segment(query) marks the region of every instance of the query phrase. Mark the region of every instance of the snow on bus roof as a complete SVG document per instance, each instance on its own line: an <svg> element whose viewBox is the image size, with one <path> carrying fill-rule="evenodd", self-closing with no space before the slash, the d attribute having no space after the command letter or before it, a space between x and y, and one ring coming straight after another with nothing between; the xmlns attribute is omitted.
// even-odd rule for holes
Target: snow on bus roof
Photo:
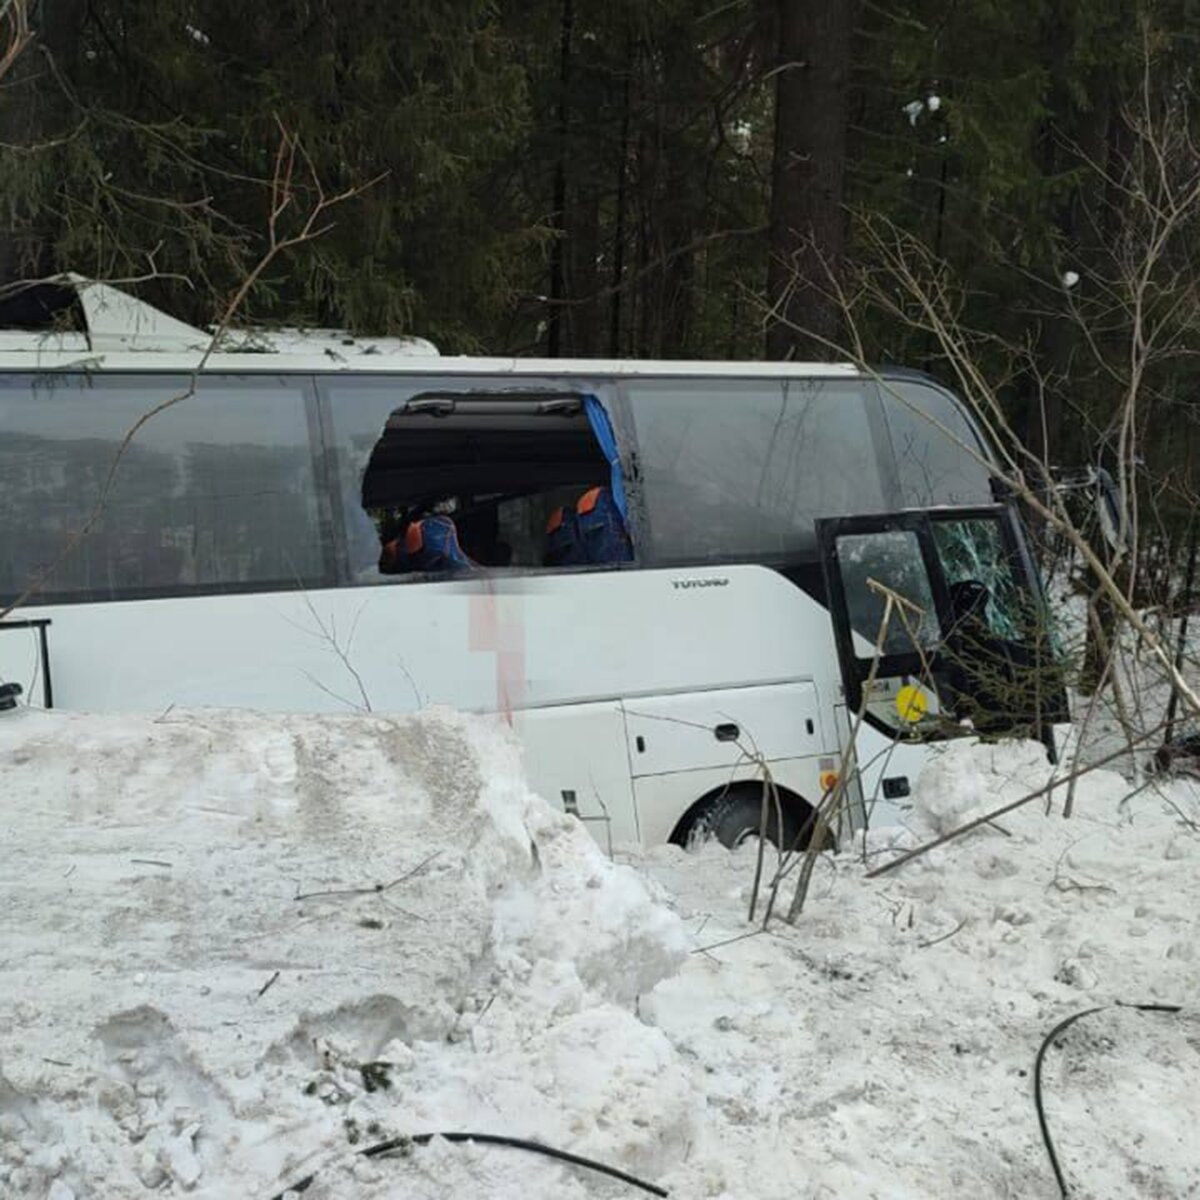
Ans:
<svg viewBox="0 0 1200 1200"><path fill-rule="evenodd" d="M205 372L326 373L409 375L546 377L592 379L644 377L774 379L861 378L863 373L853 364L750 361L597 359L554 359L428 355L351 350L327 344L279 351L250 350L218 351L202 359ZM0 370L10 369L190 372L201 365L202 349L187 352L164 350L149 353L144 350L99 351L78 334L37 335L36 344L27 333L17 336L0 331Z"/></svg>
<svg viewBox="0 0 1200 1200"><path fill-rule="evenodd" d="M68 272L52 281L74 292L86 323L86 333L54 329L0 329L0 368L29 368L32 354L39 369L161 370L192 371L203 358L206 370L276 371L285 359L287 370L467 374L494 375L758 377L762 378L855 377L861 372L851 363L601 359L544 359L511 357L442 356L435 345L422 337L359 337L337 329L229 329L211 354L212 332L192 326L113 286Z"/></svg>
<svg viewBox="0 0 1200 1200"><path fill-rule="evenodd" d="M54 328L0 330L0 353L111 352L204 354L213 342L214 332L189 325L115 286L68 272L34 288L56 292L60 298L73 295L87 330L83 332L68 332ZM385 356L400 355L438 356L438 348L421 337L357 337L343 330L283 328L279 329L231 328L222 334L219 348L224 352L264 354L359 355ZM55 308L61 308L63 299L56 299Z"/></svg>

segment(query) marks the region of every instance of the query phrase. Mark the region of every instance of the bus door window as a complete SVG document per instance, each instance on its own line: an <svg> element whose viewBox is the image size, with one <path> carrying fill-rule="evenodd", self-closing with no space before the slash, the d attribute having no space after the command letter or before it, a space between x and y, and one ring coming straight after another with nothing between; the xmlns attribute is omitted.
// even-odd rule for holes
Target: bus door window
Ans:
<svg viewBox="0 0 1200 1200"><path fill-rule="evenodd" d="M906 529L886 529L844 534L836 539L837 566L844 596L859 679L865 692L865 710L879 723L898 732L909 732L917 725L925 726L938 719L940 708L933 670L934 657L944 637L930 580L929 570L917 533ZM893 602L889 614L886 594L879 587L888 589L906 603Z"/></svg>
<svg viewBox="0 0 1200 1200"><path fill-rule="evenodd" d="M1019 639L1022 622L1021 591L1004 545L998 520L991 518L960 520L939 520L933 523L933 535L941 567L950 588L962 582L976 582L987 591L986 606L981 616L994 634L1012 640Z"/></svg>
<svg viewBox="0 0 1200 1200"><path fill-rule="evenodd" d="M945 698L958 720L967 720L976 732L1036 735L1045 723L1040 716L1047 695L1058 688L1056 660L1045 624L1029 590L1018 578L997 517L933 520L932 533L940 567L946 581L950 613L946 638L938 657Z"/></svg>
<svg viewBox="0 0 1200 1200"><path fill-rule="evenodd" d="M922 511L822 520L819 530L848 700L855 712L861 706L873 725L913 739L962 733L1043 736L1064 691L1031 580L1026 577L1008 515L1000 508L980 508L970 512ZM879 641L889 590L895 597L885 636Z"/></svg>
<svg viewBox="0 0 1200 1200"><path fill-rule="evenodd" d="M870 581L892 591L915 607L919 612L906 611L903 619L895 604L885 634L882 653L892 654L921 649L931 650L937 644L940 632L928 576L917 535L904 529L847 535L839 539L839 562L852 628L867 644L869 652L878 642L887 605L884 593L870 586Z"/></svg>

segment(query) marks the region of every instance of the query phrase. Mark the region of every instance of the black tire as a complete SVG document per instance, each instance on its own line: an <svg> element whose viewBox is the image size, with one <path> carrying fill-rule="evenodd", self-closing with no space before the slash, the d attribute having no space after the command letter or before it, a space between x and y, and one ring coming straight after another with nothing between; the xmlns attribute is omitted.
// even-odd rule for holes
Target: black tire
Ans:
<svg viewBox="0 0 1200 1200"><path fill-rule="evenodd" d="M729 849L735 848L750 838L758 838L761 829L763 795L761 786L731 788L717 795L704 806L691 827L689 841L699 841L712 837ZM781 798L784 850L793 848L802 831L802 824L811 817L811 811L799 816L796 804ZM767 838L778 847L780 829L779 812L768 798Z"/></svg>

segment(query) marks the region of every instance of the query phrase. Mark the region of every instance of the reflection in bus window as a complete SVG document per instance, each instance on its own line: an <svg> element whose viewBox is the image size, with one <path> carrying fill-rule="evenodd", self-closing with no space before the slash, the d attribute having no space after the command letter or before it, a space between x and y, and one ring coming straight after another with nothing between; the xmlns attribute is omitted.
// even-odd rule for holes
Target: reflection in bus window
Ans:
<svg viewBox="0 0 1200 1200"><path fill-rule="evenodd" d="M878 406L873 389L853 380L671 380L641 379L628 384L649 521L649 546L655 560L662 563L700 562L727 559L778 560L815 554L814 518L890 509L869 412Z"/></svg>
<svg viewBox="0 0 1200 1200"><path fill-rule="evenodd" d="M966 418L951 397L933 386L909 380L885 380L879 385L902 495L901 507L910 508L991 503L989 473L983 461L983 449Z"/></svg>
<svg viewBox="0 0 1200 1200"><path fill-rule="evenodd" d="M44 594L93 600L202 588L277 585L284 588L327 581L328 548L318 508L303 381L273 377L203 376L191 396L187 377L63 374L34 380L17 374L0 376L0 503L5 532L0 542L0 597L19 595L46 567L56 564ZM124 451L108 492L105 486L125 435L143 415L174 396L186 396L145 423ZM92 532L68 553L63 553L103 500L102 512Z"/></svg>
<svg viewBox="0 0 1200 1200"><path fill-rule="evenodd" d="M916 609L905 608L902 614L894 604L882 648L884 655L901 654L935 648L941 636L929 580L917 535L909 531L893 530L840 536L837 542L839 567L845 592L851 629L870 644L865 656L872 654L879 638L887 604L885 596L868 585L870 579L893 591Z"/></svg>
<svg viewBox="0 0 1200 1200"><path fill-rule="evenodd" d="M634 419L649 526L649 551L657 563L674 563L745 559L774 562L815 556L815 519L944 504L991 503L988 469L970 453L983 453L969 424L951 398L938 389L908 381L875 383L840 378L780 380L632 379L626 386Z"/></svg>

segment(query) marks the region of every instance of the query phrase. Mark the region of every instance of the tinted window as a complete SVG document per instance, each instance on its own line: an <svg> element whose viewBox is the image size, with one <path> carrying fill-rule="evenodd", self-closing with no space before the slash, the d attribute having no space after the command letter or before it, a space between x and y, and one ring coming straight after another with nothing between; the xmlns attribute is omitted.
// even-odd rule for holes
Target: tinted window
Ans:
<svg viewBox="0 0 1200 1200"><path fill-rule="evenodd" d="M988 469L975 455L982 455L982 448L966 417L949 395L933 387L909 381L884 380L880 388L905 508L924 508L942 505L979 504L992 502Z"/></svg>
<svg viewBox="0 0 1200 1200"><path fill-rule="evenodd" d="M646 380L629 383L653 557L665 563L744 558L772 559L815 552L814 519L891 509L877 457L878 405L874 388L849 380L742 380Z"/></svg>
<svg viewBox="0 0 1200 1200"><path fill-rule="evenodd" d="M96 600L218 586L294 586L328 579L318 521L313 465L302 382L268 377L214 377L202 379L196 393L154 416L139 430L122 457L100 519L93 532L57 566L44 594ZM81 375L0 378L0 597L20 594L43 567L55 563L74 532L83 526L98 503L122 438L141 416L187 388L184 377Z"/></svg>

